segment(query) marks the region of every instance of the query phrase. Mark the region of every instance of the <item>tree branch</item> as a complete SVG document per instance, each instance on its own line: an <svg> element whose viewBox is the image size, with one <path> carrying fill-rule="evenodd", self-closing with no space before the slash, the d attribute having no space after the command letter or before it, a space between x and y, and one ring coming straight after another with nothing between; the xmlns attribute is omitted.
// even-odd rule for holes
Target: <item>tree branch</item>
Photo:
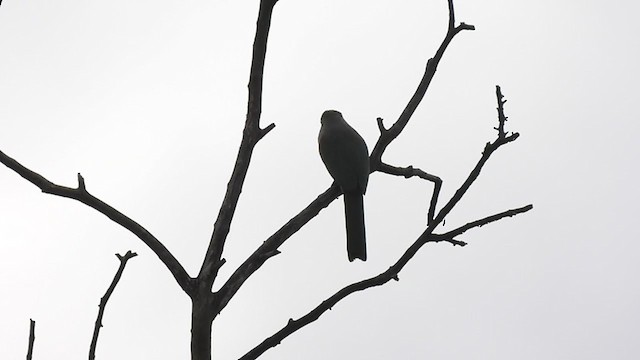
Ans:
<svg viewBox="0 0 640 360"><path fill-rule="evenodd" d="M456 235L450 236L446 236L450 233L434 236L425 231L405 252L391 267L378 275L349 285L343 288L330 297L325 300L315 308L297 320L290 319L285 326L241 357L240 360L249 360L256 359L267 350L280 344L282 340L303 327L317 320L322 314L331 309L340 301L353 293L374 287L383 285L392 280L399 281L398 274L423 245L429 242L436 242L445 241L455 245L464 246L467 244L452 238ZM504 215L500 218L511 216L530 210L531 206L509 211L516 211L515 213ZM498 214L499 215L504 214L509 212Z"/></svg>
<svg viewBox="0 0 640 360"><path fill-rule="evenodd" d="M111 283L104 296L101 298L99 306L99 311L95 322L94 331L90 347L89 354L89 360L95 360L95 352L100 329L102 326L102 320L105 308L108 301L115 288L121 277L127 262L131 258L137 256L137 254L130 251L126 251L128 252L123 256L119 254L116 254L120 262L119 267Z"/></svg>
<svg viewBox="0 0 640 360"><path fill-rule="evenodd" d="M219 302L216 311L221 311L244 283L253 273L259 269L270 256L264 256L273 252L304 225L319 213L322 209L326 207L342 193L337 186L333 185L303 210L272 235L244 262L234 272L217 293ZM388 145L401 133L424 96L434 74L438 63L442 57L448 45L456 34L462 30L474 30L472 25L461 24L457 27L450 27L445 38L433 58L429 60L423 77L416 91L398 120L393 125L390 129L385 129L382 119L378 118L378 126L382 132L370 157L371 172L379 171L382 165L381 157ZM450 17L453 9L452 0L449 0ZM430 210L431 219L434 211ZM434 201L432 196L432 205Z"/></svg>
<svg viewBox="0 0 640 360"><path fill-rule="evenodd" d="M455 237L474 227L479 227L495 221L529 211L534 207L530 205L519 208L508 210L467 224L444 234L432 234L435 228L463 196L478 176L483 166L489 158L491 154L501 146L517 139L519 134L515 133L508 135L504 132L504 124L506 117L502 106L505 102L498 86L497 88L499 132L496 140L492 143L487 143L483 155L466 180L420 236L390 268L377 276L354 283L345 287L324 301L304 316L297 320L290 319L284 327L251 350L239 359L244 360L255 359L267 350L278 345L285 338L301 328L318 319L321 315L350 294L387 283L392 279L399 281L398 274L424 244L431 242L448 242L455 246L466 246L465 242L456 240ZM387 166L383 168L395 175L413 175L415 170L411 168L404 169Z"/></svg>
<svg viewBox="0 0 640 360"><path fill-rule="evenodd" d="M462 226L443 234L434 234L431 236L435 239L451 239L462 234L468 230L477 227L481 227L492 222L494 222L506 217L511 217L521 213L527 212L533 208L532 204L528 205L520 208L512 209L499 213L474 221L466 224Z"/></svg>
<svg viewBox="0 0 640 360"><path fill-rule="evenodd" d="M266 262L270 258L279 253L277 249L290 237L317 215L322 209L327 207L331 202L341 195L341 191L338 186L334 184L278 230L259 246L235 271L220 289L217 293L219 300L217 312L224 308L246 280Z"/></svg>
<svg viewBox="0 0 640 360"><path fill-rule="evenodd" d="M519 137L519 133L513 133L507 136L504 132L504 121L506 121L503 110L499 114L499 126L500 130L497 138L494 142L486 144L484 150L480 159L465 181L445 206L443 207L430 225L428 229L430 233L449 213L467 191L479 175L481 170L493 152L502 146L515 140ZM499 90L497 91L499 107L502 108L502 95Z"/></svg>
<svg viewBox="0 0 640 360"><path fill-rule="evenodd" d="M378 124L381 134L371 154L371 167L372 171L378 170L382 162L381 158L388 145L402 132L425 95L428 88L435 74L438 65L443 56L445 51L449 44L458 33L463 30L475 30L475 26L462 23L455 28L455 20L453 0L448 0L449 10L449 22L447 34L441 44L433 58L428 60L424 74L415 92L398 119L389 129L386 129L382 123L382 119L378 117Z"/></svg>
<svg viewBox="0 0 640 360"><path fill-rule="evenodd" d="M158 257L169 270L181 288L188 294L192 294L193 290L191 279L180 263L166 247L146 229L133 220L104 202L89 193L86 189L85 181L79 173L78 178L79 184L77 188L71 188L58 185L53 183L41 175L27 168L12 158L0 151L0 162L39 188L45 193L72 199L79 201L103 214L113 221L130 231L145 243Z"/></svg>
<svg viewBox="0 0 640 360"><path fill-rule="evenodd" d="M25 359L30 360L32 359L34 343L35 339L35 321L32 319L30 319L30 330L29 334L28 351L28 352Z"/></svg>
<svg viewBox="0 0 640 360"><path fill-rule="evenodd" d="M435 210L442 184L442 180L438 177L427 173L417 168L410 166L405 168L395 167L380 161L380 163L378 171L392 175L403 176L407 179L416 176L428 181L434 182L434 188L430 202L427 218L427 224L431 224L434 219Z"/></svg>
<svg viewBox="0 0 640 360"><path fill-rule="evenodd" d="M239 198L248 169L253 150L258 141L274 128L276 124L271 124L262 130L259 124L261 111L263 76L267 45L267 41L270 27L272 12L277 0L261 0L256 29L248 89L248 106L243 136L233 171L227 186L227 190L216 220L210 243L198 276L202 291L210 291L213 283L220 267L219 263L221 258L224 246L238 202Z"/></svg>
<svg viewBox="0 0 640 360"><path fill-rule="evenodd" d="M504 129L506 121L507 121L507 117L504 112L504 105L507 101L502 99L505 97L502 95L500 86L496 84L496 94L498 105L497 109L498 113L498 118L499 124L498 128L493 128L498 131L499 138L505 138L506 134Z"/></svg>

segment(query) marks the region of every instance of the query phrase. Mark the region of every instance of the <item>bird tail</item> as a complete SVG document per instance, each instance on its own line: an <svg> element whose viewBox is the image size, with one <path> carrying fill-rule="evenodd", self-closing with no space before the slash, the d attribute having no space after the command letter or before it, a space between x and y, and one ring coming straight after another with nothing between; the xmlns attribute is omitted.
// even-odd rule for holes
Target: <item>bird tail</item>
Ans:
<svg viewBox="0 0 640 360"><path fill-rule="evenodd" d="M367 258L366 249L366 242L364 216L363 195L357 191L344 193L345 212L347 239L347 248L349 261L352 261L357 258L358 258L365 262Z"/></svg>

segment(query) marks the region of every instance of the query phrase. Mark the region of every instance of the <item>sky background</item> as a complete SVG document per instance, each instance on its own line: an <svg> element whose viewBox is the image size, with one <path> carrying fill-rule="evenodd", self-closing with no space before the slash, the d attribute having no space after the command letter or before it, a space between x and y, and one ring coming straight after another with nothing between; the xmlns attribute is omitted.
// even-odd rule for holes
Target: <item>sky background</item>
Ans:
<svg viewBox="0 0 640 360"><path fill-rule="evenodd" d="M637 113L640 53L636 25L640 4L630 1L457 1L457 20L476 25L477 31L460 33L447 50L427 95L404 132L388 149L383 159L392 165L419 167L444 179L440 205L452 195L479 158L485 143L496 138L495 84L500 84L506 97L507 129L522 136L493 155L473 187L437 231L443 232L484 216L533 203L533 211L463 234L467 248L428 243L400 274L400 281L349 296L322 317L265 353L262 359L632 359L640 358L640 281L640 231L636 223L640 193L637 188L640 122ZM168 247L191 275L197 275L239 146L246 108L246 90L258 1L3 1L0 10L0 150L56 183L76 187L76 174L81 171L90 192L142 224ZM332 183L316 151L320 114L327 109L339 109L372 148L378 136L376 116L391 124L403 110L447 28L447 1L280 0L275 9L266 62L262 124L278 125L257 146L226 247L219 280L223 280L270 235ZM189 359L190 302L158 259L140 240L96 211L72 200L46 195L7 168L0 167L0 359L25 357L30 317L37 321L34 359L86 358L99 302L119 264L114 254L136 251L107 307L97 351L98 359ZM369 261L349 263L346 256L342 199L335 201L281 247L281 252L251 278L213 324L214 359L236 359L294 318L298 318L345 285L387 270L423 230L432 186L424 181L372 174L365 202Z"/></svg>

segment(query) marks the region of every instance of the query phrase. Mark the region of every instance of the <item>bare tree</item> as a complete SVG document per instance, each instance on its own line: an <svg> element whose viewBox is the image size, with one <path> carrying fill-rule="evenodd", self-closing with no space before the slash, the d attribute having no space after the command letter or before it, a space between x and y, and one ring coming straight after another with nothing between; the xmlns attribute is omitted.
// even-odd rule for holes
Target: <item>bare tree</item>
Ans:
<svg viewBox="0 0 640 360"><path fill-rule="evenodd" d="M74 188L55 184L0 151L0 161L46 193L77 200L105 215L134 234L154 252L171 273L179 286L192 300L191 355L192 360L211 360L211 337L212 323L248 279L268 260L279 253L279 247L333 201L341 195L340 187L333 184L261 244L232 274L214 293L212 289L220 268L226 262L222 256L229 231L256 144L274 128L274 123L262 128L260 122L262 99L263 72L272 13L278 0L261 0L254 41L248 88L248 106L243 135L237 157L203 262L197 275L193 277L188 274L182 265L166 247L150 232L135 221L90 193L87 189L84 178L78 173L78 185ZM392 279L398 279L398 274L424 244L431 242L446 242L463 247L466 243L456 238L467 230L531 210L532 205L512 209L470 222L446 233L438 234L433 232L460 200L479 175L482 168L494 151L518 138L519 133L508 133L505 129L504 101L500 87L496 87L498 117L497 136L492 142L487 143L477 164L451 198L438 210L438 200L442 179L412 166L400 167L385 163L382 159L385 150L402 132L424 97L444 53L455 36L464 30L474 30L474 26L463 23L456 25L453 0L448 0L449 20L446 35L434 56L427 61L425 71L414 94L397 120L388 129L381 118L377 119L380 134L370 156L370 171L411 178L415 176L434 183L434 189L428 210L426 228L397 261L377 276L360 281L347 286L335 293L299 319L290 319L284 327L245 354L241 359L254 359L302 327L316 320L326 311L350 294L387 283Z"/></svg>

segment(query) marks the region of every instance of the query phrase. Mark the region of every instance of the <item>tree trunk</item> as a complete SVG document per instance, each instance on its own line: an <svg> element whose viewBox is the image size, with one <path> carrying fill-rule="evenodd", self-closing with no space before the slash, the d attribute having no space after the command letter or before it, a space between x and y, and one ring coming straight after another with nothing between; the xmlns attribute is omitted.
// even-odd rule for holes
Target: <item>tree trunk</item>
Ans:
<svg viewBox="0 0 640 360"><path fill-rule="evenodd" d="M207 297L199 297L192 299L192 317L191 340L191 360L211 360L211 339L212 323L213 319L211 306L209 301L207 301Z"/></svg>

